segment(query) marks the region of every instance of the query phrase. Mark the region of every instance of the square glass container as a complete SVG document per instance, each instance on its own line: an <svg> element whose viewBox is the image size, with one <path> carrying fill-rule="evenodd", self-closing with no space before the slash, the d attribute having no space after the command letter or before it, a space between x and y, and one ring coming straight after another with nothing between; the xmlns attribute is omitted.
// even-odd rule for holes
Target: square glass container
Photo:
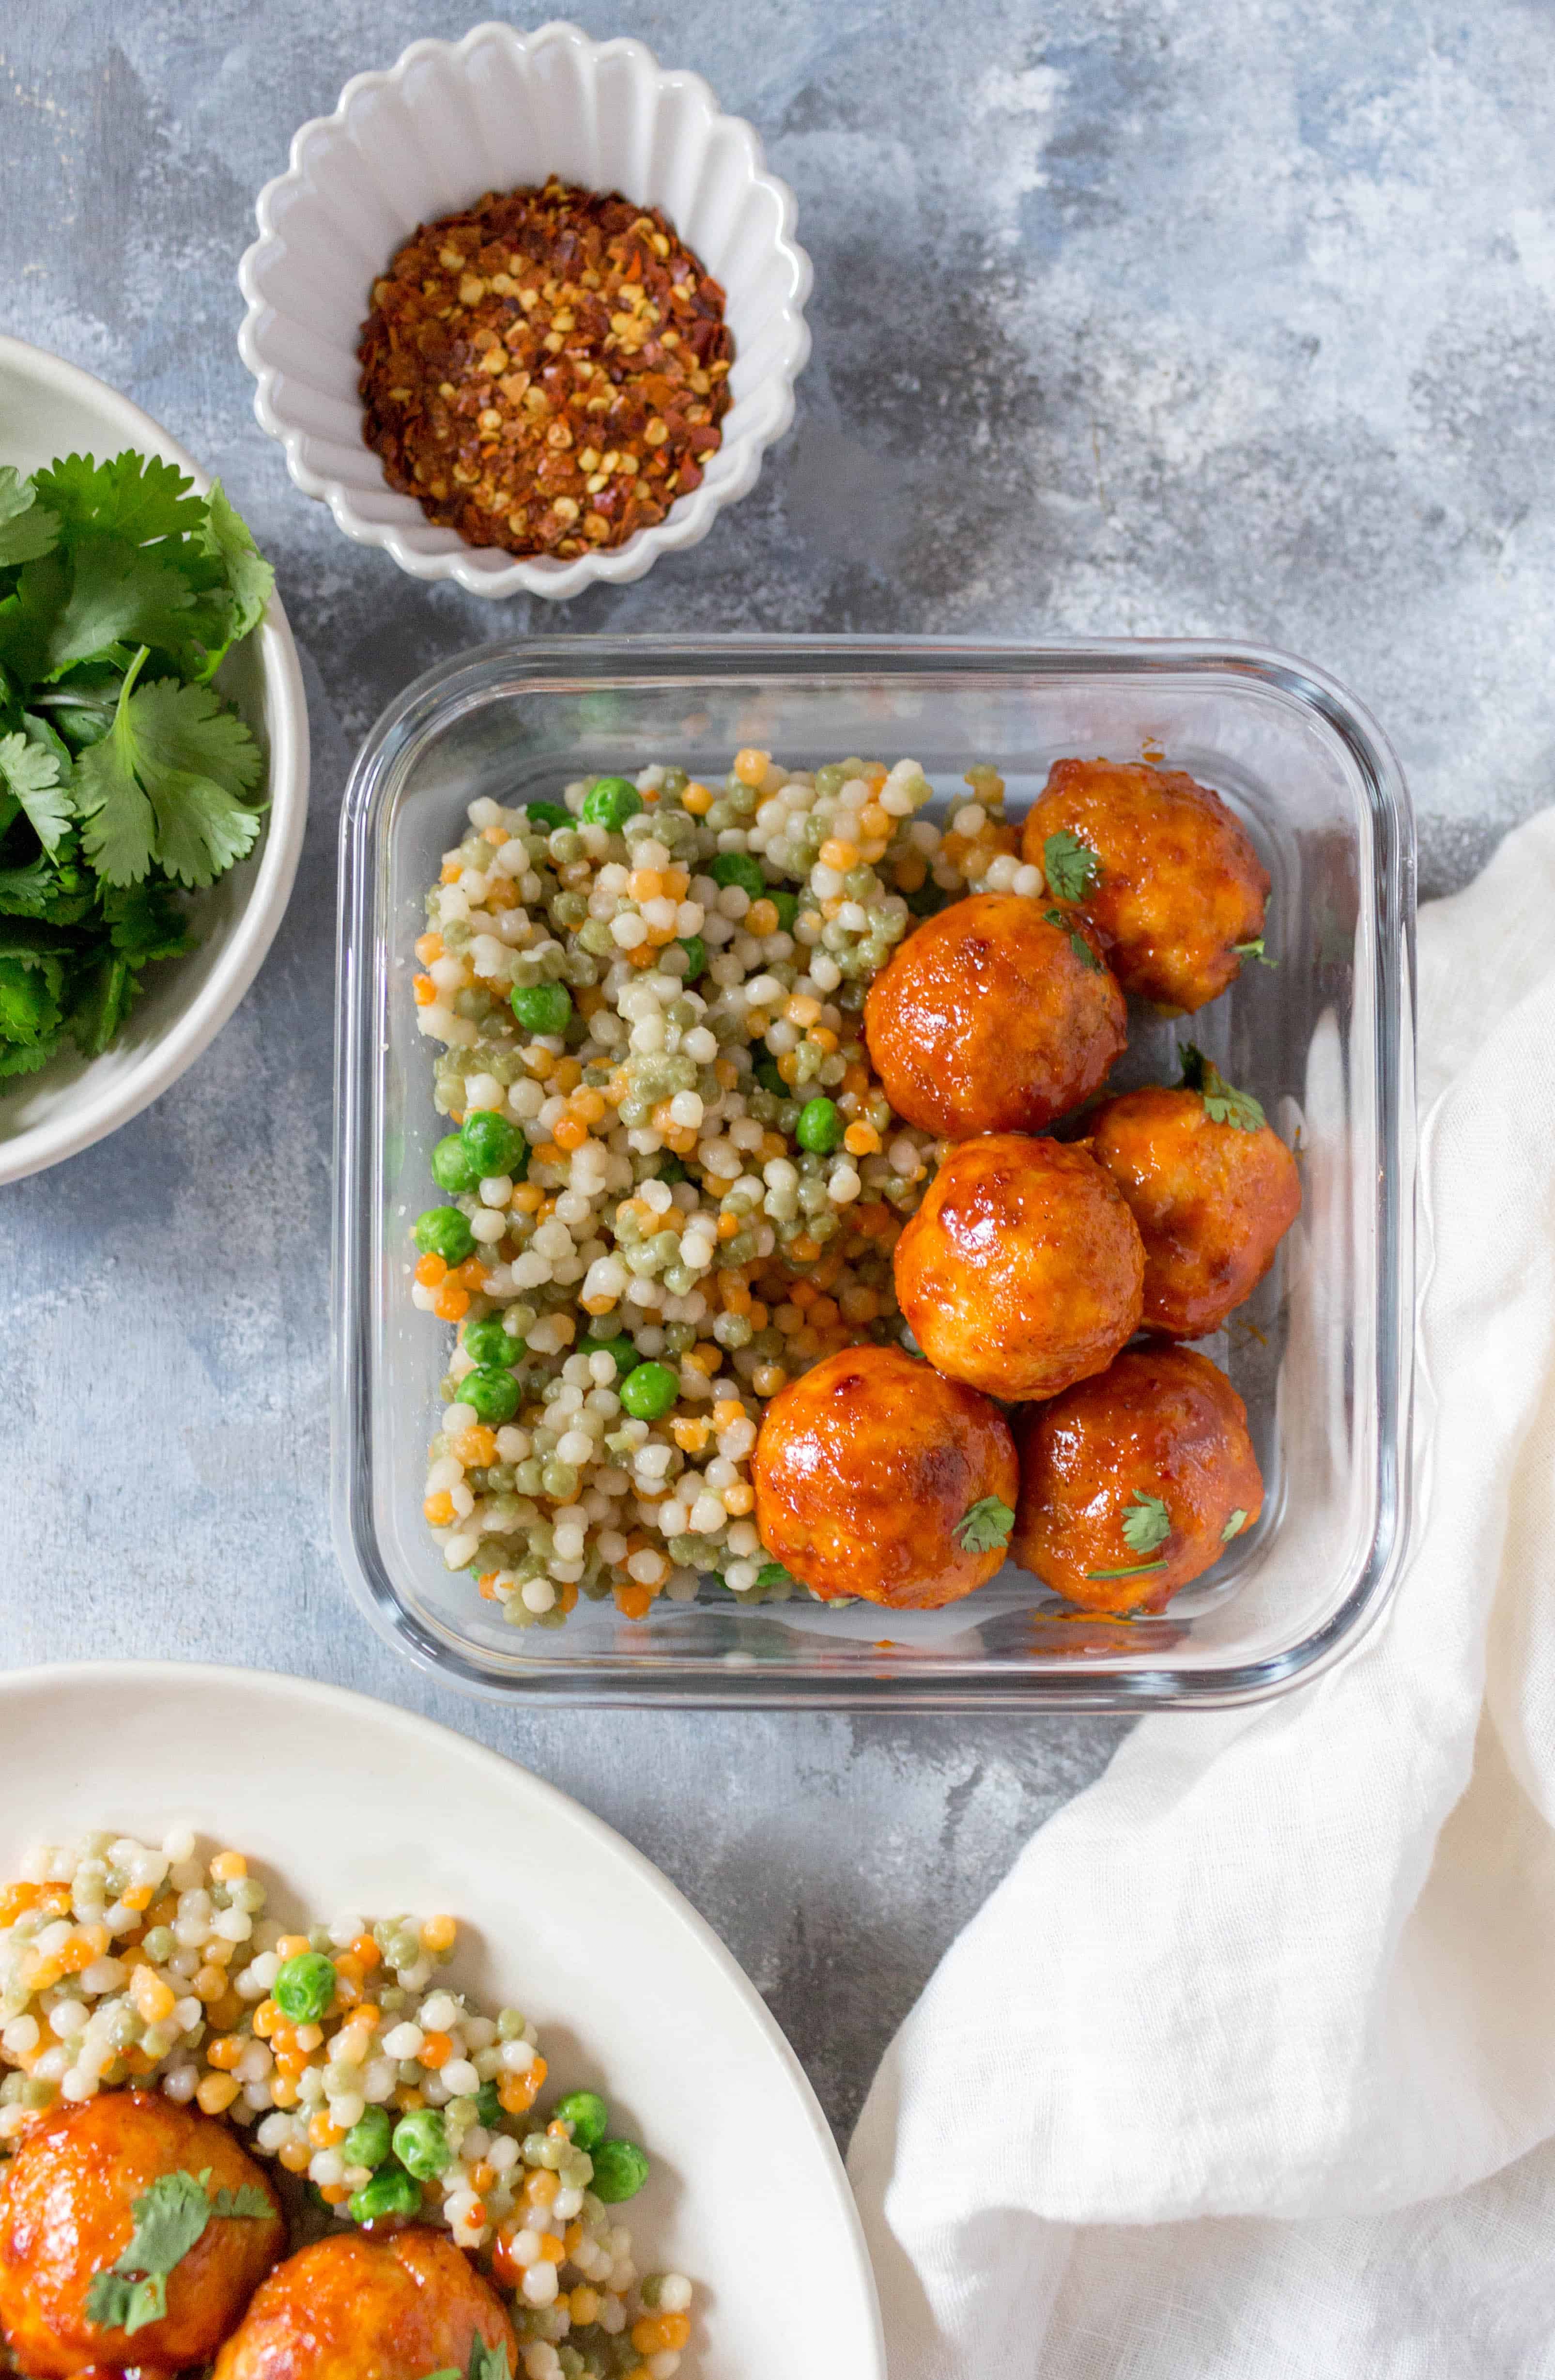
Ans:
<svg viewBox="0 0 1555 2380"><path fill-rule="evenodd" d="M383 714L360 753L344 803L339 923L333 1511L338 1555L358 1599L381 1634L443 1678L492 1697L606 1704L814 1705L905 1709L1189 1708L1263 1697L1309 1677L1354 1644L1384 1605L1400 1572L1407 1528L1414 1278L1414 828L1401 771L1374 723L1330 679L1272 652L1166 641L1018 646L790 638L691 640L555 638L484 649L424 675ZM1160 757L1218 790L1248 826L1272 877L1266 940L1278 965L1252 968L1185 1028L1232 1080L1254 1091L1302 1159L1304 1208L1270 1277L1207 1349L1245 1397L1267 1490L1261 1522L1159 1618L1121 1622L1069 1613L1013 1564L971 1598L936 1613L825 1607L805 1597L746 1609L718 1586L686 1606L661 1599L642 1622L583 1601L564 1628L515 1630L443 1561L420 1515L427 1441L436 1426L450 1333L410 1303L411 1220L432 1197L428 1152L447 1125L431 1105L432 1047L417 1033L410 983L425 895L476 796L519 804L589 771L633 773L654 759L716 780L750 743L797 767L851 755L917 759L946 805L974 759L1000 767L1019 816L1059 756ZM1175 1077L1177 1025L1140 1013L1113 1085Z"/></svg>

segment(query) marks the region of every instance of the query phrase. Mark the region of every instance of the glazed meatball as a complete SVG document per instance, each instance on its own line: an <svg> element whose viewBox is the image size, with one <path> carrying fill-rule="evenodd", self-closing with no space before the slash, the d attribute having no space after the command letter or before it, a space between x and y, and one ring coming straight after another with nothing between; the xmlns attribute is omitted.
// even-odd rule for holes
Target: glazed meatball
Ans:
<svg viewBox="0 0 1555 2380"><path fill-rule="evenodd" d="M1196 1088L1150 1087L1106 1101L1092 1119L1090 1147L1130 1206L1145 1246L1144 1327L1175 1339L1195 1339L1212 1332L1268 1273L1281 1239L1301 1209L1301 1191L1294 1160L1283 1141L1269 1127L1257 1102L1236 1093L1222 1098Z"/></svg>
<svg viewBox="0 0 1555 2380"><path fill-rule="evenodd" d="M1196 1350L1163 1345L1126 1351L1108 1369L1020 1418L1021 1488L1012 1549L1017 1561L1071 1603L1097 1612L1158 1612L1178 1590L1213 1565L1230 1541L1257 1521L1264 1488L1248 1434L1245 1403L1221 1371Z"/></svg>
<svg viewBox="0 0 1555 2380"><path fill-rule="evenodd" d="M1118 987L1076 924L1051 922L1040 903L1009 892L969 895L925 921L901 946L869 989L865 1010L867 1046L889 1101L906 1121L940 1136L958 1138L989 1132L1039 1129L1098 1089L1124 1047L1127 1012Z"/></svg>
<svg viewBox="0 0 1555 2380"><path fill-rule="evenodd" d="M413 2226L385 2239L342 2232L306 2248L279 2266L255 2295L247 2315L217 2358L213 2380L425 2380L437 2370L467 2371L473 2339L507 2350L509 2373L517 2370L517 2346L512 2325L492 2286L447 2235Z"/></svg>
<svg viewBox="0 0 1555 2380"><path fill-rule="evenodd" d="M1147 765L1069 759L1054 763L1043 793L1025 820L1022 854L1048 876L1050 896L1061 909L1087 921L1124 990L1178 1011L1196 1011L1225 990L1240 972L1240 951L1262 937L1270 880L1245 829L1217 795L1184 773ZM1053 837L1073 838L1086 849L1064 864L1061 848L1050 848Z"/></svg>
<svg viewBox="0 0 1555 2380"><path fill-rule="evenodd" d="M92 2365L147 2367L153 2374L209 2362L285 2246L280 2205L269 2182L226 2126L152 2092L128 2089L55 2107L24 2135L0 2182L0 2327L21 2372L48 2380L83 2372ZM90 2321L86 2305L94 2277L115 2264L136 2229L133 2205L158 2179L182 2172L198 2178L209 2168L209 2190L255 2188L273 2210L270 2216L215 2217L166 2278L166 2313L130 2335Z"/></svg>
<svg viewBox="0 0 1555 2380"><path fill-rule="evenodd" d="M1003 1416L989 1400L893 1347L868 1346L841 1352L806 1372L768 1403L753 1458L756 1521L763 1545L773 1557L825 1600L852 1596L900 1609L934 1609L955 1600L987 1582L1002 1564L1017 1476L1013 1438ZM968 1524L967 1515L989 1499L1006 1509Z"/></svg>
<svg viewBox="0 0 1555 2380"><path fill-rule="evenodd" d="M897 1242L893 1262L897 1300L918 1344L938 1369L1006 1402L1051 1397L1075 1380L1103 1369L1139 1324L1144 1256L1137 1229L1117 1185L1082 1146L1004 1134L964 1142L950 1152Z"/></svg>

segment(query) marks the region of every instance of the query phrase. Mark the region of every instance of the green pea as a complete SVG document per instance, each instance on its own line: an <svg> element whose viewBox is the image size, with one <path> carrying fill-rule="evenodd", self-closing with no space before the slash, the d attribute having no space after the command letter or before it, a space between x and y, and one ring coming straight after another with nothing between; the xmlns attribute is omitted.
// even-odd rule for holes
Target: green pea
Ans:
<svg viewBox="0 0 1555 2380"><path fill-rule="evenodd" d="M609 2113L605 2101L597 2094L585 2089L565 2095L553 2109L553 2119L569 2124L575 2145L590 2152L605 2136L608 2128Z"/></svg>
<svg viewBox="0 0 1555 2380"><path fill-rule="evenodd" d="M722 887L738 886L748 893L752 900L765 896L768 889L759 863L747 853L730 852L717 854L708 864L707 874Z"/></svg>
<svg viewBox="0 0 1555 2380"><path fill-rule="evenodd" d="M790 1091L780 1072L776 1061L768 1055L755 1061L753 1072L758 1084L777 1098L785 1100L790 1097Z"/></svg>
<svg viewBox="0 0 1555 2380"><path fill-rule="evenodd" d="M472 1192L481 1177L479 1166L473 1163L462 1135L456 1132L440 1140L431 1153L431 1171L439 1187L456 1196Z"/></svg>
<svg viewBox="0 0 1555 2380"><path fill-rule="evenodd" d="M371 2106L347 2133L340 2148L346 2166L374 2168L382 2165L389 2155L392 2127L388 2115L381 2106Z"/></svg>
<svg viewBox="0 0 1555 2380"><path fill-rule="evenodd" d="M509 1366L518 1364L526 1351L524 1341L507 1332L500 1318L494 1315L467 1323L463 1334L463 1345L476 1365L482 1369Z"/></svg>
<svg viewBox="0 0 1555 2380"><path fill-rule="evenodd" d="M518 1380L510 1369L484 1366L468 1373L459 1381L457 1391L458 1402L472 1407L480 1422L498 1427L508 1421L518 1408L522 1392Z"/></svg>
<svg viewBox="0 0 1555 2380"><path fill-rule="evenodd" d="M281 1965L272 1986L272 1997L284 2016L296 2022L316 2022L329 2011L334 1997L337 1973L332 1959L311 1950L295 1955Z"/></svg>
<svg viewBox="0 0 1555 2380"><path fill-rule="evenodd" d="M564 1032L574 1010L571 996L564 984L545 982L528 986L516 986L511 995L512 1013L519 1026L531 1033L556 1037Z"/></svg>
<svg viewBox="0 0 1555 2380"><path fill-rule="evenodd" d="M708 965L707 944L701 936L693 934L681 939L679 946L686 954L687 964L684 980L688 984L696 982L705 972Z"/></svg>
<svg viewBox="0 0 1555 2380"><path fill-rule="evenodd" d="M468 1221L460 1210L451 1206L428 1209L418 1218L413 1232L414 1242L423 1253L438 1255L451 1267L460 1264L472 1253L475 1242Z"/></svg>
<svg viewBox="0 0 1555 2380"><path fill-rule="evenodd" d="M494 2081L487 2080L480 2084L475 2099L476 2119L480 2126L489 2131L498 2130L503 2115L498 2085Z"/></svg>
<svg viewBox="0 0 1555 2380"><path fill-rule="evenodd" d="M458 1135L476 1172L476 1180L510 1174L528 1147L522 1131L508 1119L492 1111L475 1111L468 1115Z"/></svg>
<svg viewBox="0 0 1555 2380"><path fill-rule="evenodd" d="M634 1417L646 1420L659 1419L669 1411L678 1398L679 1385L676 1374L660 1362L640 1362L622 1384L619 1392L623 1408Z"/></svg>
<svg viewBox="0 0 1555 2380"><path fill-rule="evenodd" d="M835 1103L828 1098L817 1097L807 1101L800 1112L796 1128L796 1135L801 1147L813 1152L824 1154L835 1149L843 1139L844 1126Z"/></svg>
<svg viewBox="0 0 1555 2380"><path fill-rule="evenodd" d="M562 806L543 801L531 801L525 806L526 814L529 821L548 835L556 830L569 828L575 823L571 813Z"/></svg>
<svg viewBox="0 0 1555 2380"><path fill-rule="evenodd" d="M383 2218L417 2214L421 2206L421 2192L416 2181L400 2167L387 2166L373 2174L372 2178L347 2200L348 2211L357 2223L367 2224Z"/></svg>
<svg viewBox="0 0 1555 2380"><path fill-rule="evenodd" d="M605 2204L616 2204L635 2196L648 2179L650 2165L646 2153L637 2143L624 2139L604 2139L589 2151L593 2165L593 2176L589 2185L595 2195Z"/></svg>
<svg viewBox="0 0 1555 2380"><path fill-rule="evenodd" d="M792 934L797 915L799 903L796 892L768 887L765 895L778 910L780 930Z"/></svg>
<svg viewBox="0 0 1555 2380"><path fill-rule="evenodd" d="M688 1179L685 1165L678 1157L671 1153L662 1158L658 1168L658 1179L670 1186Z"/></svg>
<svg viewBox="0 0 1555 2380"><path fill-rule="evenodd" d="M392 2132L393 2152L409 2175L419 2181L432 2180L445 2170L453 2156L442 2114L434 2108L423 2107L403 2115Z"/></svg>
<svg viewBox="0 0 1555 2380"><path fill-rule="evenodd" d="M619 776L607 776L599 780L585 797L581 814L584 821L601 825L613 832L619 831L629 818L640 812L644 807L641 795L629 780Z"/></svg>
<svg viewBox="0 0 1555 2380"><path fill-rule="evenodd" d="M583 1342L582 1352L590 1355L597 1353L606 1353L613 1358L618 1378L623 1378L643 1361L630 1338L624 1332L608 1339L601 1340L589 1338Z"/></svg>

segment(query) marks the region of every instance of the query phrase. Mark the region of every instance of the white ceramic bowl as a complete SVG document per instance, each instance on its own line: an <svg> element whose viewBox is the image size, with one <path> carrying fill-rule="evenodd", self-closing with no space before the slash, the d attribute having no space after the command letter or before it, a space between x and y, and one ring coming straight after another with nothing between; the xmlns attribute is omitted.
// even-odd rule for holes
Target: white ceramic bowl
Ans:
<svg viewBox="0 0 1555 2380"><path fill-rule="evenodd" d="M885 2380L878 2315L859 2222L828 2127L792 2050L735 1961L679 1893L616 1834L550 1786L439 1726L351 1694L283 1677L168 1663L117 1662L38 1670L0 1678L0 1740L6 1752L6 1789L0 1815L0 1879L28 1846L105 1827L155 1840L183 1823L256 1859L282 1921L447 1911L462 1924L453 1986L522 2006L535 2020L553 2090L601 2087L627 2134L645 2143L654 2169L626 2214L642 2269L681 2269L697 2284L695 2345L685 2370L707 2380Z"/></svg>
<svg viewBox="0 0 1555 2380"><path fill-rule="evenodd" d="M309 740L304 692L296 650L280 602L273 597L263 624L225 662L216 681L267 748L270 809L256 851L193 900L190 922L200 946L182 959L151 969L146 989L111 1048L97 1059L63 1055L36 1075L19 1078L0 1101L0 1184L19 1180L83 1149L118 1128L164 1091L206 1048L237 1006L259 969L286 907L303 841L309 784ZM107 456L129 448L164 456L188 473L202 492L211 481L188 453L140 407L84 370L22 341L0 335L0 460L25 474L72 450Z"/></svg>
<svg viewBox="0 0 1555 2380"><path fill-rule="evenodd" d="M248 309L238 344L258 382L254 407L261 425L284 443L292 478L306 493L327 501L339 527L356 541L385 550L403 569L422 579L453 579L475 595L569 598L598 580L619 584L638 578L660 554L699 542L718 512L754 486L764 452L792 421L795 382L810 350L802 310L812 280L808 259L792 237L796 205L788 187L764 170L759 140L746 122L721 114L710 88L694 73L664 71L637 41L594 42L574 25L556 21L525 35L502 23L483 23L456 43L424 39L409 46L393 68L353 78L333 115L307 123L292 140L290 170L263 188L256 205L261 235L238 268ZM592 189L618 189L641 206L658 206L723 287L735 351L722 442L699 487L623 546L566 561L471 547L386 483L379 456L363 443L357 347L371 284L417 225L464 208L485 192L541 183L552 173Z"/></svg>

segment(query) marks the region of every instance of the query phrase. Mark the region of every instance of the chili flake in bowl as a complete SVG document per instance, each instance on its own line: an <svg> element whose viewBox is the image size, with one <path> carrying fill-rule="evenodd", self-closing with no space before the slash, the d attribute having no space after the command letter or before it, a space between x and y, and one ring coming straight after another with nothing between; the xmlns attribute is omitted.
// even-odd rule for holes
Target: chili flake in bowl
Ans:
<svg viewBox="0 0 1555 2380"><path fill-rule="evenodd" d="M365 441L383 456L387 480L472 545L571 557L591 547L615 546L664 518L676 496L701 485L703 459L719 446L733 350L722 291L657 210L643 212L617 193L603 195L550 179L543 188L487 194L473 208L419 228L377 283L360 344Z"/></svg>

